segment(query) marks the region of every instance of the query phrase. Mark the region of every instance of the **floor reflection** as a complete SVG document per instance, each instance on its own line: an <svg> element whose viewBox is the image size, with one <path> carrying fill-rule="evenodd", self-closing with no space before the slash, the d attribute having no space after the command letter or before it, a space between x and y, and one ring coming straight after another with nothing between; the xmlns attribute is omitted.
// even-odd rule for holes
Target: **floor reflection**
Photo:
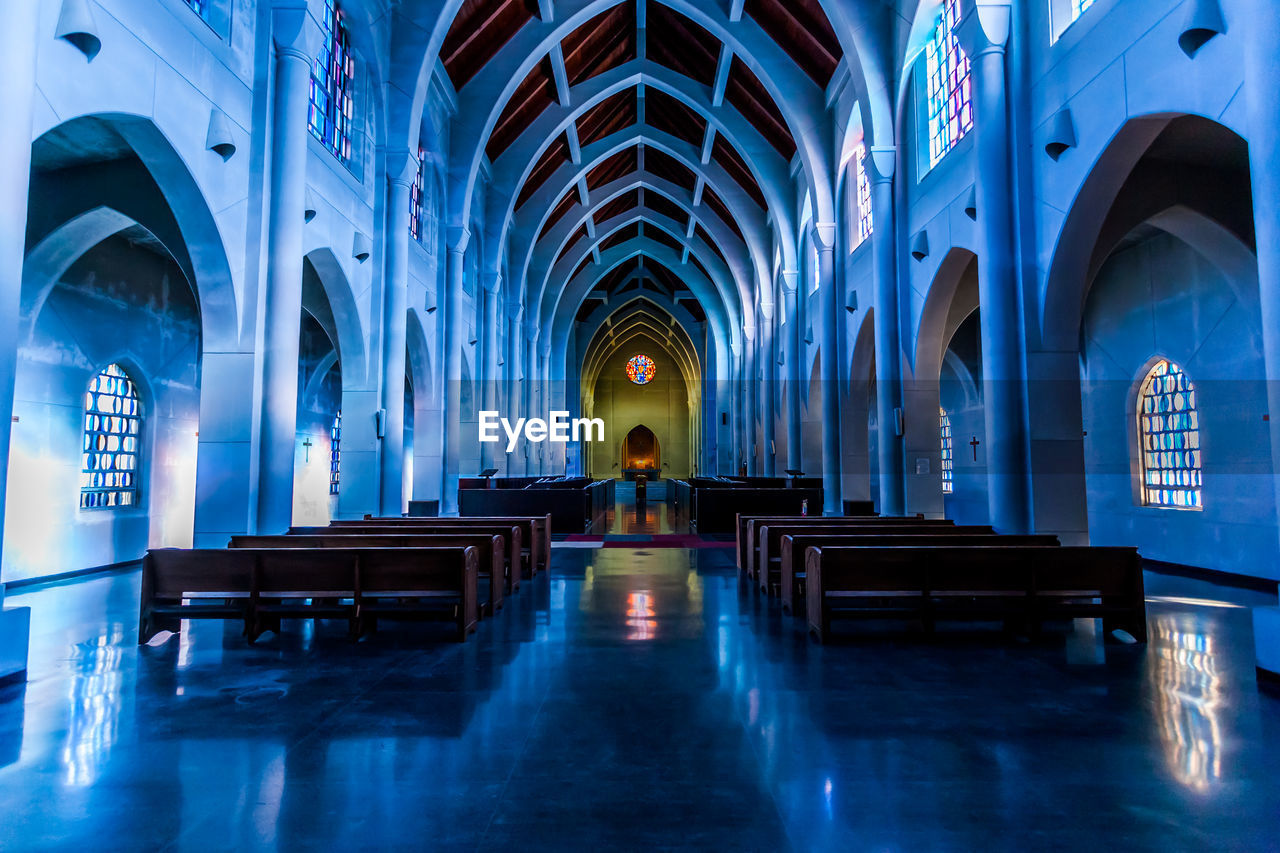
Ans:
<svg viewBox="0 0 1280 853"><path fill-rule="evenodd" d="M1265 848L1280 836L1280 700L1258 693L1253 680L1249 612L1229 590L1151 577L1150 644L1116 645L1089 619L1048 631L1037 642L1012 642L992 632L938 639L869 632L853 641L818 647L799 623L737 581L731 550L557 549L551 573L526 585L464 645L450 643L428 626L391 626L367 643L349 644L340 625L296 626L249 647L234 626L198 622L156 648L134 645L138 576L123 574L14 596L13 604L30 604L38 625L29 684L0 691L0 744L22 748L0 772L4 849L101 849L103 838L127 839L127 849L301 849L562 850L566 849L887 850L1123 846L1127 849ZM649 533L669 530L664 504L651 504L642 522ZM624 533L636 516L626 508L611 519Z"/></svg>
<svg viewBox="0 0 1280 853"><path fill-rule="evenodd" d="M1223 778L1223 735L1220 715L1224 703L1223 686L1213 637L1207 632L1209 626L1192 614L1161 614L1152 619L1149 670L1153 684L1158 731L1165 748L1169 769L1182 784L1203 792Z"/></svg>

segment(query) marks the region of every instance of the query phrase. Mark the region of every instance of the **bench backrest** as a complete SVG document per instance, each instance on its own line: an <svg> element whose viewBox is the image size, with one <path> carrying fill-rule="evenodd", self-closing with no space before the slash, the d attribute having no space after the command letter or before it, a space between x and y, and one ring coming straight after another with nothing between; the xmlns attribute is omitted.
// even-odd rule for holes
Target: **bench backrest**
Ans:
<svg viewBox="0 0 1280 853"><path fill-rule="evenodd" d="M872 514L847 516L841 517L785 515L766 515L743 513L738 513L736 517L735 530L739 556L739 567L745 566L748 552L759 545L750 537L749 530L752 522L767 522L771 521L803 523L835 522L840 521L857 522L861 521L878 522L888 525L920 523L923 519L911 517L879 516ZM938 523L955 524L947 520L938 520Z"/></svg>
<svg viewBox="0 0 1280 853"><path fill-rule="evenodd" d="M257 558L250 552L227 551L218 549L191 550L163 548L149 550L143 561L143 598L180 599L186 593L214 593L227 592L248 595L251 591Z"/></svg>
<svg viewBox="0 0 1280 853"><path fill-rule="evenodd" d="M757 561L779 554L781 536L794 532L799 533L814 531L857 531L869 533L891 533L905 530L918 535L927 535L932 532L966 535L990 534L994 532L989 526L969 526L961 527L948 520L899 519L885 522L878 518L816 518L812 520L804 519L768 520L754 519L748 522L747 529L748 548L747 567L750 572L758 571Z"/></svg>

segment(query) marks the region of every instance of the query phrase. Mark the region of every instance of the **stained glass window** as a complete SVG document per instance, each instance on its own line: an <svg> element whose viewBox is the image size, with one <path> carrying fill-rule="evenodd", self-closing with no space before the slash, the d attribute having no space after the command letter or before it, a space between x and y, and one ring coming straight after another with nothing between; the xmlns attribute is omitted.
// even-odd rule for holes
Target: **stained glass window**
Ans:
<svg viewBox="0 0 1280 853"><path fill-rule="evenodd" d="M636 355L626 363L626 373L630 381L639 385L646 385L654 379L656 372L656 367L652 359L645 355Z"/></svg>
<svg viewBox="0 0 1280 853"><path fill-rule="evenodd" d="M209 13L209 0L185 0L186 3L202 18L207 20Z"/></svg>
<svg viewBox="0 0 1280 853"><path fill-rule="evenodd" d="M1094 4L1095 0L1071 0L1072 6L1072 21L1077 19Z"/></svg>
<svg viewBox="0 0 1280 853"><path fill-rule="evenodd" d="M334 418L331 428L330 460L331 464L330 483L330 495L338 495L340 490L341 431L341 412L339 411Z"/></svg>
<svg viewBox="0 0 1280 853"><path fill-rule="evenodd" d="M1162 359L1151 370L1140 389L1138 411L1143 477L1143 503L1150 506L1195 509L1202 508L1202 465L1196 393L1193 383L1178 365Z"/></svg>
<svg viewBox="0 0 1280 853"><path fill-rule="evenodd" d="M936 166L973 127L973 108L971 94L970 61L953 33L960 20L960 0L944 0L939 17L925 51L928 101L928 124L930 155L929 168Z"/></svg>
<svg viewBox="0 0 1280 853"><path fill-rule="evenodd" d="M871 197L871 186L866 167L866 148L865 143L859 143L854 154L856 166L856 180L858 227L858 243L865 241L873 232L873 215Z"/></svg>
<svg viewBox="0 0 1280 853"><path fill-rule="evenodd" d="M109 509L135 506L138 501L139 444L141 433L141 411L136 387L119 365L112 364L93 378L85 395L85 407L80 502L81 509Z"/></svg>
<svg viewBox="0 0 1280 853"><path fill-rule="evenodd" d="M951 494L954 488L953 447L952 432L950 418L945 409L940 408L940 434L942 485L943 494Z"/></svg>
<svg viewBox="0 0 1280 853"><path fill-rule="evenodd" d="M350 161L352 149L351 141L354 112L354 93L355 61L350 49L350 39L346 28L343 24L344 13L333 0L325 0L322 43L316 58L311 79L310 96L309 127L312 134L343 162Z"/></svg>
<svg viewBox="0 0 1280 853"><path fill-rule="evenodd" d="M422 146L418 148L418 164L415 182L410 189L410 200L411 208L410 229L411 237L419 243L423 242L425 175L426 166L425 161L425 152Z"/></svg>

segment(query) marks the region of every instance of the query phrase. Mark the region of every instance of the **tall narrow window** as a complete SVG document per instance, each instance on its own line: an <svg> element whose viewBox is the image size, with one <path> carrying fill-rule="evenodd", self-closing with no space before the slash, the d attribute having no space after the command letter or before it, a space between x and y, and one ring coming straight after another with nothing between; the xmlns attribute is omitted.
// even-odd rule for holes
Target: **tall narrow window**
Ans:
<svg viewBox="0 0 1280 853"><path fill-rule="evenodd" d="M330 455L331 459L330 488L330 495L338 495L340 491L341 432L341 411L335 415L331 428L331 438Z"/></svg>
<svg viewBox="0 0 1280 853"><path fill-rule="evenodd" d="M973 108L971 94L970 61L953 33L960 20L960 0L944 0L930 40L926 46L926 79L928 100L929 168L934 168L973 127Z"/></svg>
<svg viewBox="0 0 1280 853"><path fill-rule="evenodd" d="M411 237L419 243L424 243L423 226L424 222L425 164L425 152L422 146L418 148L418 165L415 181L410 190L410 203L411 207L410 228Z"/></svg>
<svg viewBox="0 0 1280 853"><path fill-rule="evenodd" d="M309 118L309 127L312 133L328 150L345 163L351 159L352 146L351 142L354 111L354 90L355 62L351 52L348 32L343 23L344 14L334 0L325 0L322 28L322 41L312 73Z"/></svg>
<svg viewBox="0 0 1280 853"><path fill-rule="evenodd" d="M1141 386L1138 403L1138 423L1143 474L1142 499L1145 505L1185 509L1202 508L1202 463L1196 393L1193 383L1180 366L1163 359L1154 365Z"/></svg>
<svg viewBox="0 0 1280 853"><path fill-rule="evenodd" d="M202 19L208 20L209 14L209 4L210 0L184 0Z"/></svg>
<svg viewBox="0 0 1280 853"><path fill-rule="evenodd" d="M867 151L865 142L861 142L854 148L853 157L855 167L856 185L855 190L857 225L855 247L861 245L874 231L871 197L871 186L866 167L866 157Z"/></svg>
<svg viewBox="0 0 1280 853"><path fill-rule="evenodd" d="M943 494L951 494L954 488L953 445L950 417L945 409L940 408L940 444L941 454L942 488Z"/></svg>
<svg viewBox="0 0 1280 853"><path fill-rule="evenodd" d="M108 509L136 506L138 501L139 444L142 424L139 400L135 385L120 365L112 364L92 379L85 397L85 405L80 503L81 509Z"/></svg>

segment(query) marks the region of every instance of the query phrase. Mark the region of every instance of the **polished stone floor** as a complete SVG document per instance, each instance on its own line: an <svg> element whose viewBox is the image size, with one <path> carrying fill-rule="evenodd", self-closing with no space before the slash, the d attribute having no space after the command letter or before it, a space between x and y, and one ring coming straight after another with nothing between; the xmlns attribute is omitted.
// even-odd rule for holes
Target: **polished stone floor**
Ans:
<svg viewBox="0 0 1280 853"><path fill-rule="evenodd" d="M7 850L876 850L1275 850L1280 843L1280 698L1257 690L1251 661L1248 605L1275 598L1150 574L1150 645L1104 645L1093 622L1079 622L1032 644L1004 640L997 632L949 632L934 641L900 629L865 632L826 648L811 644L800 626L736 582L730 550L556 549L551 573L528 586L464 645L446 643L429 627L390 627L370 641L352 646L339 626L295 627L248 648L233 629L204 623L158 647L136 647L137 573L111 575L13 595L10 603L32 606L34 633L29 683L0 690L0 848ZM662 533L671 524L660 506L616 514L614 530Z"/></svg>

